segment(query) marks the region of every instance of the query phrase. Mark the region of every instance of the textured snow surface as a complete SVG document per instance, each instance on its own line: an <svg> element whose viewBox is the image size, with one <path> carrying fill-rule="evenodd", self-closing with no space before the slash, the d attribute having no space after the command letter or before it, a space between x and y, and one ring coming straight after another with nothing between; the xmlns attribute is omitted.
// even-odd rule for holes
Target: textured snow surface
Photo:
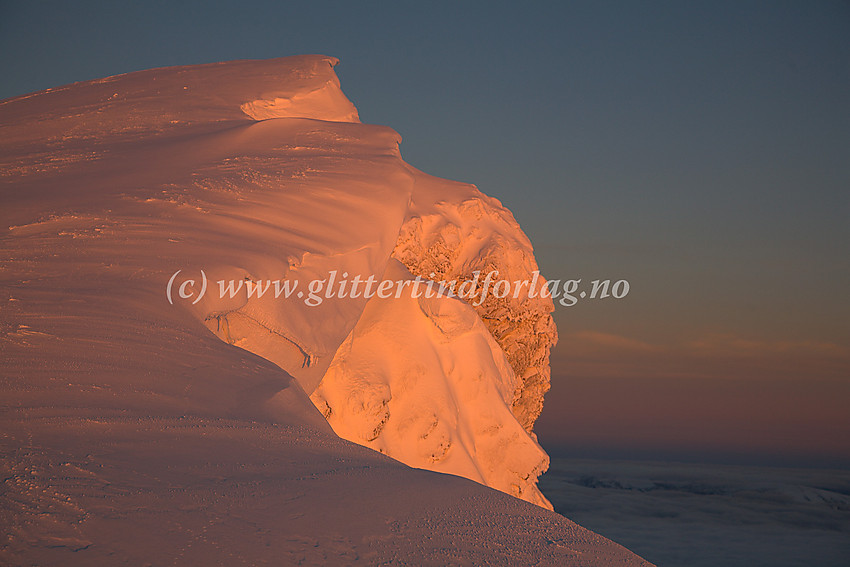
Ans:
<svg viewBox="0 0 850 567"><path fill-rule="evenodd" d="M414 297L406 293L398 298L372 300L340 350L312 398L340 436L376 449L410 465L463 476L546 507L551 507L536 487L536 480L548 464L548 457L514 417L509 406L519 385L505 356L475 311L461 299ZM385 280L413 279L408 270L392 259L384 275Z"/></svg>
<svg viewBox="0 0 850 567"><path fill-rule="evenodd" d="M356 110L340 91L330 56L299 57L150 70L62 87L0 102L0 284L0 443L2 447L0 510L7 535L0 556L3 564L345 564L350 563L620 565L644 564L628 551L550 512L458 477L411 469L402 464L456 474L546 507L534 482L549 461L530 431L548 384L548 349L555 340L550 301L513 301L472 307L457 298L328 299L312 307L299 298L248 297L245 285L231 297L215 294L217 280L309 282L335 272L396 279L460 274L490 266L522 279L535 267L530 245L507 210L472 187L426 176L400 160L397 134L389 128L359 124ZM210 290L201 300L166 301L166 283L178 269L182 280L208 278ZM384 452L396 461L338 438L327 423L341 436Z"/></svg>

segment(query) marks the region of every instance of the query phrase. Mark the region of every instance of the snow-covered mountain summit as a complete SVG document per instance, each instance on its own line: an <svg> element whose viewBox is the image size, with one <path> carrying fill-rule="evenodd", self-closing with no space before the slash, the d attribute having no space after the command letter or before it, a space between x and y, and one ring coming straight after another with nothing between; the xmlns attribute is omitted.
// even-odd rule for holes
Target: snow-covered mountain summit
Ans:
<svg viewBox="0 0 850 567"><path fill-rule="evenodd" d="M501 514L500 532L528 535L528 550L557 564L576 564L579 550L598 558L580 563L639 562L626 551L556 516L460 480L413 471L336 438L331 432L417 468L459 475L547 508L535 482L549 461L531 431L548 385L548 352L556 337L549 298L491 295L479 304L452 296L405 293L383 299L350 292L353 279L394 282L405 291L415 282L465 280L497 270L506 280L530 280L536 268L531 245L507 209L472 186L429 177L402 161L393 129L359 123L356 110L342 93L329 56L306 56L151 70L70 85L0 102L0 192L3 204L0 247L3 418L4 513L14 529L3 554L12 563L72 556L87 564L109 563L110 553L137 560L148 550L120 535L128 527L139 531L138 543L163 537L197 563L226 543L244 563L256 563L261 550L245 550L245 541L264 541L282 555L314 546L322 551L303 560L316 563L341 558L391 561L413 552L422 521L436 538L438 564L453 561L438 535L454 533L464 557L499 557L486 528L433 527L433 522ZM326 523L322 511L333 509L342 517ZM460 500L437 504L443 489ZM375 517L360 518L365 506Z"/></svg>

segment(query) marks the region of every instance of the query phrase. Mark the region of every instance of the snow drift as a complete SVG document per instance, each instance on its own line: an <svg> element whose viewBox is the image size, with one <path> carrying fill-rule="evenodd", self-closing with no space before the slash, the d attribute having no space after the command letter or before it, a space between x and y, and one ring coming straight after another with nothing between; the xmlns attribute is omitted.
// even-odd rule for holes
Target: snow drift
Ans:
<svg viewBox="0 0 850 567"><path fill-rule="evenodd" d="M531 431L548 385L548 351L556 339L549 299L491 299L475 307L455 297L394 299L333 297L311 306L301 298L247 292L268 280L287 280L302 288L333 273L392 279L465 277L477 270L497 269L506 278L523 279L536 269L530 244L508 211L472 186L432 178L402 162L393 130L359 123L356 110L340 91L332 57L300 57L149 70L57 88L0 102L0 173L5 233L0 241L2 379L3 519L12 529L2 551L4 563L65 562L108 564L122 560L254 564L270 557L307 563L407 561L429 552L435 565L455 561L522 561L523 553L556 564L640 564L629 552L557 516L459 479L413 470L339 439L329 430L414 467L459 475L548 508L535 483L549 461ZM199 279L240 282L232 294L198 294ZM170 305L166 285L177 272L194 295Z"/></svg>

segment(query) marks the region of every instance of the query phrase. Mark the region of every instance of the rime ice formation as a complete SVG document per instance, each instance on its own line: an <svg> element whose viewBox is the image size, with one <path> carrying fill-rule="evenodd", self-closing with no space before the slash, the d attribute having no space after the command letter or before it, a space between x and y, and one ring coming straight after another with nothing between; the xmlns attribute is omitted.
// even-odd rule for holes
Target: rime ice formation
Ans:
<svg viewBox="0 0 850 567"><path fill-rule="evenodd" d="M400 299L410 307L402 316L399 308L382 305L367 309L312 397L339 435L385 453L412 466L461 475L545 507L552 507L536 487L536 479L548 467L548 460L530 429L542 409L543 396L549 387L549 350L558 337L551 317L552 299L522 293L501 298L490 292L479 306L448 299ZM414 170L413 194L393 254L414 275L437 281L472 281L475 273L498 272L499 280L530 281L537 268L530 243L509 212L499 202L480 193L474 186L431 177ZM377 364L373 361L394 359L399 363ZM373 321L396 321L379 327ZM404 278L403 273L385 279Z"/></svg>
<svg viewBox="0 0 850 567"><path fill-rule="evenodd" d="M471 281L477 271L483 277L492 272L498 272L498 278L511 282L532 280L537 267L531 245L510 212L495 199L482 194L473 187L431 178L431 184L441 189L437 194L429 192L425 198L415 199L401 232L394 254L415 275L440 281ZM551 298L528 293L525 287L518 294L510 293L501 299L492 293L485 295L484 300L471 303L501 347L519 381L509 404L517 418L529 434L542 410L544 394L548 391L550 382L549 354L558 337L552 317L553 305Z"/></svg>
<svg viewBox="0 0 850 567"><path fill-rule="evenodd" d="M546 359L555 334L546 300L491 300L476 308L455 297L379 299L326 297L315 306L302 295L276 297L268 282L284 280L302 292L331 274L406 280L418 275L439 278L495 269L508 279L526 279L536 267L530 245L507 210L471 186L432 178L402 162L394 130L359 123L356 110L340 91L332 57L305 56L151 70L70 85L0 102L0 407L0 517L7 530L0 552L2 564L257 564L273 560L288 564L471 563L482 564L645 565L626 550L546 510L459 478L400 465L456 474L546 507L534 481L549 461L530 431L549 381ZM383 452L396 461L340 439L337 435Z"/></svg>

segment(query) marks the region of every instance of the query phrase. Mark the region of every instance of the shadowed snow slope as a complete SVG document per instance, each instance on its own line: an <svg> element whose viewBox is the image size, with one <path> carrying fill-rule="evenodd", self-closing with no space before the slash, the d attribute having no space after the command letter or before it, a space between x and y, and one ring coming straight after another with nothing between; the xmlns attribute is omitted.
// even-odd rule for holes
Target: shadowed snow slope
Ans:
<svg viewBox="0 0 850 567"><path fill-rule="evenodd" d="M340 91L331 57L307 56L152 70L71 85L0 102L0 349L1 520L7 535L0 550L2 564L348 564L352 563L618 565L646 564L626 550L546 510L457 477L408 468L405 464L463 476L546 507L535 481L549 461L530 431L548 382L547 351L555 339L547 303L510 302L473 307L456 298L351 299L307 293L310 283L334 274L407 280L428 270L442 276L491 266L522 278L535 268L530 246L508 212L470 186L430 178L401 161L394 130L358 123L356 110ZM302 292L275 297L274 279ZM384 452L397 461L336 437L328 422L339 435ZM429 269L447 251L442 271Z"/></svg>

